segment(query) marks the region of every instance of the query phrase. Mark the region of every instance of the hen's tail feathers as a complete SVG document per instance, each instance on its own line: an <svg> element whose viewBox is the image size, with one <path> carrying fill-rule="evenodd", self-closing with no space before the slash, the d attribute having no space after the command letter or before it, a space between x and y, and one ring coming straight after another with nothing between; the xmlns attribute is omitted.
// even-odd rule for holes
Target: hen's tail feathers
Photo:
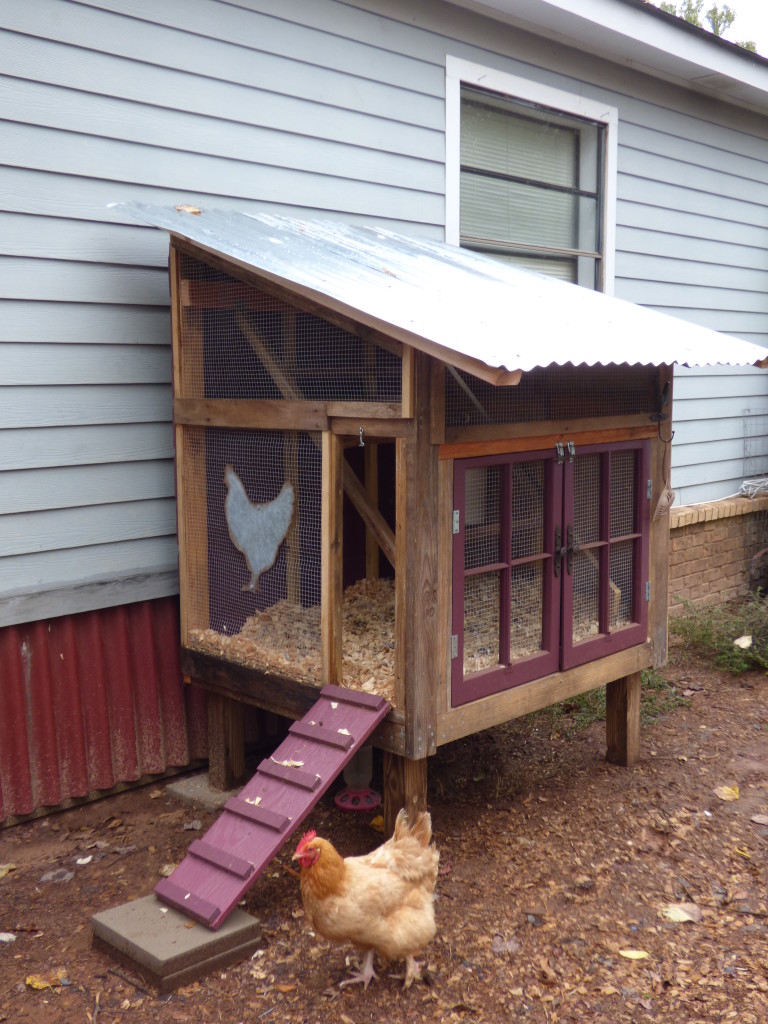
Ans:
<svg viewBox="0 0 768 1024"><path fill-rule="evenodd" d="M420 812L413 823L409 825L408 815L404 808L399 811L395 824L393 837L396 842L410 833L424 849L428 846L432 838L431 815L427 812Z"/></svg>

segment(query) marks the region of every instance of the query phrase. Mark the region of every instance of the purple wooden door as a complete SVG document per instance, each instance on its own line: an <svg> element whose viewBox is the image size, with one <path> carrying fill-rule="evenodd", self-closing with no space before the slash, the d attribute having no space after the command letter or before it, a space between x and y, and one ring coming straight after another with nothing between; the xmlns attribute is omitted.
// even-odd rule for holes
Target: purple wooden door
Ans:
<svg viewBox="0 0 768 1024"><path fill-rule="evenodd" d="M647 498L648 442L628 442L598 446L457 460L454 467L454 498L452 704L456 706L645 641L647 622L645 583L647 579L649 504Z"/></svg>

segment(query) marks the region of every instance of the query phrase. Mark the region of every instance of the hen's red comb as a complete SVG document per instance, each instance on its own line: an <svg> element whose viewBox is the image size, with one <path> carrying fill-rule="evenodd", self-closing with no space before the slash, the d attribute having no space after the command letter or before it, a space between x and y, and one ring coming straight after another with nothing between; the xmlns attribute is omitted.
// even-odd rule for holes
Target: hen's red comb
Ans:
<svg viewBox="0 0 768 1024"><path fill-rule="evenodd" d="M302 837L297 847L297 852L301 852L306 846L310 842L315 839L317 834L315 830L308 830Z"/></svg>

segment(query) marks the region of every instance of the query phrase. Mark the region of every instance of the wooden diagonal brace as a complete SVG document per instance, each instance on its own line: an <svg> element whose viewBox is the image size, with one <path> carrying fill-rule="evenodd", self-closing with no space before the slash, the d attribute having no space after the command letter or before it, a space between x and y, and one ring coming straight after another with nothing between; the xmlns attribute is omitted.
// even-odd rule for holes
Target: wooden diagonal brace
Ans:
<svg viewBox="0 0 768 1024"><path fill-rule="evenodd" d="M353 470L345 460L342 470L342 481L344 491L375 538L385 556L394 569L395 566L395 535L389 525L376 507L372 504L364 487ZM289 373L271 353L259 333L250 322L243 310L238 310L237 315L238 326L259 358L283 397L288 400L304 400L304 396L297 384L292 380Z"/></svg>

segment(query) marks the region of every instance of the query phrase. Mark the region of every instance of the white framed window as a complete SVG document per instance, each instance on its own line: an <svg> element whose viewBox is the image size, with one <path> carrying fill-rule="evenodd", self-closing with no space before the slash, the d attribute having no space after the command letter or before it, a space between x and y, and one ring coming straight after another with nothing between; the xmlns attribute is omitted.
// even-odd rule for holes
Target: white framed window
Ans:
<svg viewBox="0 0 768 1024"><path fill-rule="evenodd" d="M608 293L613 292L618 109L555 88L449 56L446 61L446 242L483 252L516 265Z"/></svg>

